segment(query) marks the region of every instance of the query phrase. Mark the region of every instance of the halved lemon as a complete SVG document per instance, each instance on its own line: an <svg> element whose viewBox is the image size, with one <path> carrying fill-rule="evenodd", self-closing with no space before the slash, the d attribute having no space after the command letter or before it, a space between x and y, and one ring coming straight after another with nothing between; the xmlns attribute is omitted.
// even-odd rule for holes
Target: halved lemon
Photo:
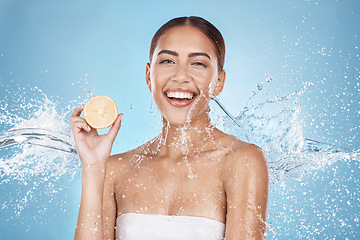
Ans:
<svg viewBox="0 0 360 240"><path fill-rule="evenodd" d="M83 109L85 119L88 124L93 128L97 129L106 128L112 125L115 121L118 115L118 112L117 107L114 101L109 97L105 95L98 95L100 96L95 96L90 99L85 105Z"/></svg>

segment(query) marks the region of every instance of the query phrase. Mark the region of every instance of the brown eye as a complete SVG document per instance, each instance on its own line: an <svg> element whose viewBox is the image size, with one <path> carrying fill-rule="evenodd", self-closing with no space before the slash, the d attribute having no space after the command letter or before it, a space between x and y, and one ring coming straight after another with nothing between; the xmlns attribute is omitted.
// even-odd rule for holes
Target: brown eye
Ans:
<svg viewBox="0 0 360 240"><path fill-rule="evenodd" d="M193 65L205 67L207 67L204 63L200 62L194 62Z"/></svg>
<svg viewBox="0 0 360 240"><path fill-rule="evenodd" d="M173 63L173 61L169 59L167 59L160 61L159 65L160 64L168 64Z"/></svg>

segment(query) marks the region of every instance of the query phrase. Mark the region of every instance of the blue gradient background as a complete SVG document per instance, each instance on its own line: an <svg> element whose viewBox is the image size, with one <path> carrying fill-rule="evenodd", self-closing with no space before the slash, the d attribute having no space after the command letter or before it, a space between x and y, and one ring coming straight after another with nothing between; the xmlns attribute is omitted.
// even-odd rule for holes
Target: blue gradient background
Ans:
<svg viewBox="0 0 360 240"><path fill-rule="evenodd" d="M234 115L238 114L243 108L255 87L269 76L274 79L268 90L268 96L287 94L300 90L304 82L315 83L300 101L302 108L301 118L304 135L310 138L340 145L352 149L360 149L359 130L359 106L360 2L355 0L249 1L113 1L40 1L0 0L0 98L6 94L5 89L21 87L29 88L37 86L49 97L75 99L91 89L95 95L107 94L115 100L120 111L125 114L122 128L112 152L126 151L155 136L154 122L159 121L159 114L155 117L150 95L145 82L145 65L148 61L148 50L152 36L161 25L173 17L195 15L204 17L218 27L224 36L227 47L225 67L227 74L226 86L219 98ZM345 165L332 166L310 177L318 180L313 184L304 186L290 179L286 183L288 195L297 194L296 203L287 197L293 207L308 205L308 213L295 213L291 219L281 220L281 216L275 217L276 212L287 211L282 204L277 204L283 209L272 209L273 224L278 233L277 237L270 233L269 239L325 239L332 237L360 237L359 223L353 220L355 212L359 212L359 193L351 194L332 206L345 211L335 213L343 219L351 220L352 227L341 230L341 224L328 219L319 220L319 214L324 208L322 194L328 198L343 191L322 186L335 178L339 181L345 181L350 192L359 191L356 180L349 181L349 174L358 180L359 169L358 162ZM63 190L50 197L39 193L38 201L31 202L22 212L20 217L13 216L10 211L0 210L1 218L6 219L0 226L0 239L72 239L76 222L80 193L80 182L61 179L59 184ZM301 221L316 228L318 223L328 229L317 235L305 227L301 235L291 229L298 229ZM2 191L14 192L21 191L21 187L15 184ZM351 208L344 203L347 198L353 201ZM303 188L301 192L293 193L295 188ZM271 202L278 197L271 195ZM6 130L6 126L1 126L1 130ZM307 199L315 198L315 203Z"/></svg>

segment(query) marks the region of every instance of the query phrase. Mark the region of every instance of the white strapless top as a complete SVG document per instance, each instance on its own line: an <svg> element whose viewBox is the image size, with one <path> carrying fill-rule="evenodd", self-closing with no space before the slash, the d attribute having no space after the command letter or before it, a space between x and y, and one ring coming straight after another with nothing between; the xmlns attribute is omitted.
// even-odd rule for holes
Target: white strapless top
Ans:
<svg viewBox="0 0 360 240"><path fill-rule="evenodd" d="M123 240L220 240L224 239L225 229L225 225L221 222L203 217L183 216L155 215L151 214L128 213L121 215L117 218L116 227L116 240Z"/></svg>

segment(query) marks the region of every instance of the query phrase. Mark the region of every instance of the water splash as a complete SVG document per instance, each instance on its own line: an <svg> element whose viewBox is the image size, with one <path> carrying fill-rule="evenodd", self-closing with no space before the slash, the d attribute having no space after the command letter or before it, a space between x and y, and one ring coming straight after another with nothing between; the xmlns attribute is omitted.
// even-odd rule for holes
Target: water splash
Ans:
<svg viewBox="0 0 360 240"><path fill-rule="evenodd" d="M210 98L216 102L216 103L224 112L232 121L234 123L240 128L246 138L248 142L251 142L249 138L244 130L238 122L232 115L224 106L215 96L213 96Z"/></svg>
<svg viewBox="0 0 360 240"><path fill-rule="evenodd" d="M341 146L336 143L322 141L304 136L302 117L302 107L300 103L303 98L307 98L306 94L308 88L313 86L313 83L306 82L301 90L271 98L269 94L263 93L266 89L266 84L274 79L257 85L244 108L236 117L228 116L227 110L224 117L218 121L225 131L234 135L241 139L246 139L244 132L249 136L251 142L261 147L265 153L268 161L271 182L268 209L268 217L267 228L270 239L281 239L296 236L300 239L319 239L330 235L334 238L340 238L346 233L350 236L356 236L358 231L352 229L359 229L359 221L356 215L359 209L359 193L360 149L354 150ZM215 112L219 114L215 107Z"/></svg>
<svg viewBox="0 0 360 240"><path fill-rule="evenodd" d="M359 151L353 151L349 149L315 140L310 139L303 136L301 123L298 118L301 108L298 104L291 108L282 108L277 112L266 115L261 113L266 105L277 105L281 102L297 98L302 96L311 83L305 83L303 89L284 96L280 96L255 104L254 97L263 91L264 83L257 84L256 90L251 95L247 104L237 117L233 117L226 109L219 99L212 97L214 101L229 118L220 123L226 131L240 138L245 138L263 149L268 159L271 177L273 181L291 177L300 179L308 173L342 159L359 159ZM1 158L0 169L2 178L12 176L24 182L31 175L57 170L56 178L61 177L61 172L66 172L66 167L75 168L67 165L70 161L65 159L76 159L76 150L71 131L67 119L70 108L70 104L64 109L58 110L58 104L48 99L46 95L36 88L32 91L38 91L42 97L41 101L22 102L21 106L34 113L28 118L21 117L8 111L9 105L2 102L1 108L5 113L1 115L0 121L4 126L14 126L6 131L0 132L0 149L15 145L12 155ZM33 165L33 172L23 166L29 166L30 161ZM266 83L272 82L266 79Z"/></svg>
<svg viewBox="0 0 360 240"><path fill-rule="evenodd" d="M2 211L13 211L18 218L27 205L42 198L50 198L64 187L58 182L65 177L71 179L73 179L80 168L72 135L68 122L68 114L74 101L70 101L65 107L66 102L51 100L39 89L35 87L30 89L25 89L20 93L11 93L2 100L0 100L0 125L1 129L0 134L0 188L7 192L0 197L1 207ZM8 192L7 189L11 189L11 186L19 186L14 192Z"/></svg>
<svg viewBox="0 0 360 240"><path fill-rule="evenodd" d="M0 148L10 146L16 144L28 144L40 146L66 152L68 153L72 153L76 154L77 152L73 142L73 139L71 135L52 131L47 129L35 128L22 128L18 129L13 129L6 131L0 132Z"/></svg>
<svg viewBox="0 0 360 240"><path fill-rule="evenodd" d="M5 128L0 133L0 186L6 188L7 184L18 182L26 189L7 196L7 200L2 202L1 209L13 210L19 217L31 199L40 198L34 193L39 188L51 197L53 193L61 189L58 180L68 174L71 180L80 169L80 164L76 155L76 151L68 121L68 115L74 102L67 105L62 102L51 101L40 89L33 89L41 96L40 100L23 99L20 105L22 109L26 109L25 116L19 116L21 111L5 102L0 102L0 108L3 112L0 118L1 127ZM307 138L303 135L302 124L300 119L301 109L298 98L302 97L311 83L305 83L303 88L298 91L282 96L268 97L263 101L258 102L255 98L265 91L265 84L273 82L267 79L265 83L258 84L255 91L251 95L243 110L235 118L230 114L218 99L213 99L217 106L228 115L216 124L241 139L248 138L263 149L268 159L272 184L272 195L278 194L280 199L288 196L286 182L290 179L296 179L301 185L304 178L317 170L332 166L335 162L356 161L360 159L359 150L353 150L334 144ZM270 205L270 211L280 212L279 216L269 214L271 219L287 216L282 208L286 208L287 204L275 198ZM269 231L276 235L279 230L274 223L267 223ZM219 111L215 110L210 112L215 113L215 119L219 116ZM189 170L189 177L193 177L193 173ZM265 109L272 106L272 111ZM281 103L286 103L284 107Z"/></svg>
<svg viewBox="0 0 360 240"><path fill-rule="evenodd" d="M299 180L307 174L313 171L324 168L325 165L330 165L339 160L360 160L360 150L353 150L340 146L308 138L303 135L302 125L299 116L301 112L301 107L298 103L298 99L306 92L307 88L313 86L313 83L306 82L300 91L296 91L287 95L281 96L277 96L272 99L267 99L258 103L254 100L254 96L258 95L263 89L264 83L258 84L256 86L257 91L253 91L247 104L237 117L233 117L226 109L216 97L212 98L225 114L227 119L223 120L223 126L225 131L234 135L241 139L245 136L248 141L257 145L262 148L268 160L271 181L280 181L287 177L291 177ZM269 113L265 113L264 108L268 105L279 107L280 103L284 101L289 104L285 107L281 107L279 111L273 111ZM265 80L267 84L272 81Z"/></svg>

